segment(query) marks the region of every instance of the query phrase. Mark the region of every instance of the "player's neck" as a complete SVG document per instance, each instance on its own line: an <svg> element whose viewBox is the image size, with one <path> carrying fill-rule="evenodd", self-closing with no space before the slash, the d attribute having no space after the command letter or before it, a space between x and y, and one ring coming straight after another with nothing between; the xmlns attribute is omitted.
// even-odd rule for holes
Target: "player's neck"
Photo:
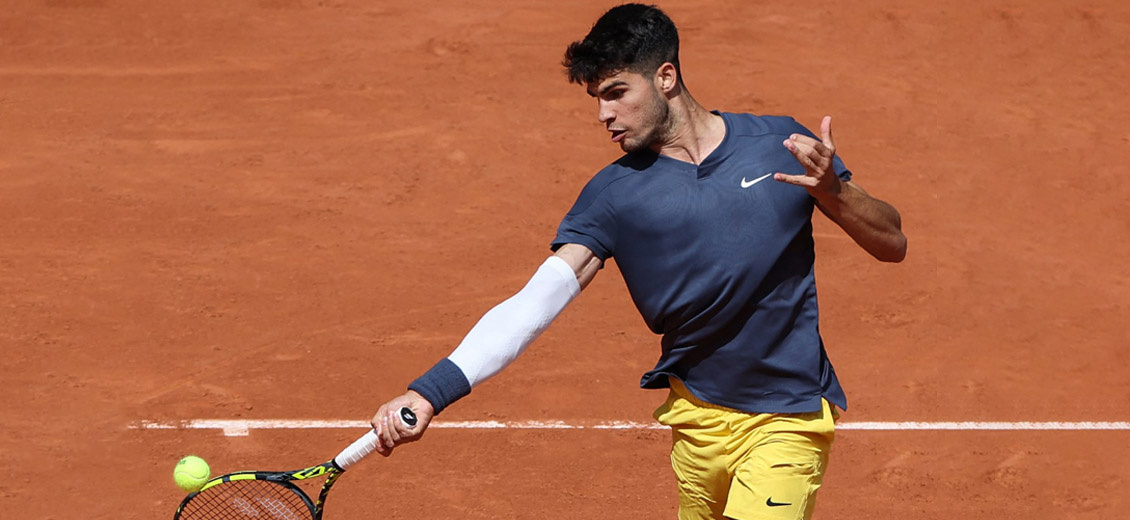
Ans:
<svg viewBox="0 0 1130 520"><path fill-rule="evenodd" d="M669 127L663 140L655 151L672 158L700 165L723 141L726 131L725 124L721 117L707 110L685 91L671 101Z"/></svg>

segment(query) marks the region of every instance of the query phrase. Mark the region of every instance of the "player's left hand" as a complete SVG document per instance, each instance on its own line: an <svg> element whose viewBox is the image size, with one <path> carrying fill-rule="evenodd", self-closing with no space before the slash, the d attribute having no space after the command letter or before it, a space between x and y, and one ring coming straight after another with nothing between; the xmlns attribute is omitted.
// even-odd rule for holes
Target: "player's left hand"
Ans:
<svg viewBox="0 0 1130 520"><path fill-rule="evenodd" d="M831 128L831 116L824 116L821 125L822 141L802 134L792 134L783 144L805 168L805 175L791 175L779 172L774 174L775 180L803 187L815 198L819 200L839 195L843 188L840 180L834 171L833 160L835 149Z"/></svg>

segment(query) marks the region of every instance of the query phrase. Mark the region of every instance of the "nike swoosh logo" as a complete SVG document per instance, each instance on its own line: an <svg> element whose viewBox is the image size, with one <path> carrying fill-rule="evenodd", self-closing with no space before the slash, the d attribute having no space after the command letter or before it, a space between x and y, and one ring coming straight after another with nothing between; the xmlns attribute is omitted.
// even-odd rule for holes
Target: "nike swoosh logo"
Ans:
<svg viewBox="0 0 1130 520"><path fill-rule="evenodd" d="M766 502L766 506L773 507L786 506L793 505L790 503L783 503L773 502L772 498L770 497L769 497Z"/></svg>
<svg viewBox="0 0 1130 520"><path fill-rule="evenodd" d="M742 178L741 183L741 188L748 188L761 181L773 175L774 174L770 173L749 181L747 181L745 177Z"/></svg>

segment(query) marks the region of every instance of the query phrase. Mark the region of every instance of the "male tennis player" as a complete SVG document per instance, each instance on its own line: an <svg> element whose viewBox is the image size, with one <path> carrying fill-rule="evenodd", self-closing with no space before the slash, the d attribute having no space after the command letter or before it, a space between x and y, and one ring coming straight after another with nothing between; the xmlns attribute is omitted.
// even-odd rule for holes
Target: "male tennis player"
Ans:
<svg viewBox="0 0 1130 520"><path fill-rule="evenodd" d="M815 206L879 261L901 262L907 249L897 210L861 190L835 152L829 117L823 118L819 140L792 119L708 111L691 96L680 73L677 29L666 15L653 6L630 4L613 8L600 18L585 38L568 46L564 62L571 81L583 85L599 106L599 120L626 154L591 178L560 225L549 256L522 290L487 312L452 353L411 384L407 393L381 406L371 422L382 438L381 453L421 437L433 416L511 363L591 281L607 260L614 257L636 305L653 332L662 335L662 355L656 367L641 378L643 388L669 388L669 396L654 416L673 431L671 459L678 482L680 519L809 519L822 481L833 436L835 408L846 409L846 400L819 335L811 217ZM420 422L409 429L394 418L403 405L415 411Z"/></svg>

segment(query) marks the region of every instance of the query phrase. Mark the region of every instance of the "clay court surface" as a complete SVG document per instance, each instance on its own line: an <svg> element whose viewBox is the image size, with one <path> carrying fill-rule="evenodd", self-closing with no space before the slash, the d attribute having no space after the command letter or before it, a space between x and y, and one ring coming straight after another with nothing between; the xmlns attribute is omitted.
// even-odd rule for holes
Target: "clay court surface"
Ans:
<svg viewBox="0 0 1130 520"><path fill-rule="evenodd" d="M595 103L562 76L560 55L611 4L600 2L433 1L424 3L296 0L165 2L113 0L6 1L0 19L0 320L2 402L0 507L10 519L169 519L183 494L171 483L171 467L185 453L205 456L215 471L293 469L328 459L362 429L258 430L232 438L217 430L138 430L139 422L208 419L368 419L377 406L451 350L482 313L520 288L544 258L556 226L589 176L620 154L596 119ZM812 128L831 113L839 150L861 186L900 208L911 251L902 265L875 263L821 215L816 217L822 332L851 404L842 421L1130 421L1130 169L1130 9L1125 2L760 2L716 1L661 3L680 27L687 87L708 108L794 116ZM674 518L676 500L665 430L432 430L423 441L351 469L330 498L326 518ZM1130 431L842 431L838 435L817 519L1127 519ZM446 421L648 421L665 395L636 386L660 353L611 265L519 361L439 417Z"/></svg>

